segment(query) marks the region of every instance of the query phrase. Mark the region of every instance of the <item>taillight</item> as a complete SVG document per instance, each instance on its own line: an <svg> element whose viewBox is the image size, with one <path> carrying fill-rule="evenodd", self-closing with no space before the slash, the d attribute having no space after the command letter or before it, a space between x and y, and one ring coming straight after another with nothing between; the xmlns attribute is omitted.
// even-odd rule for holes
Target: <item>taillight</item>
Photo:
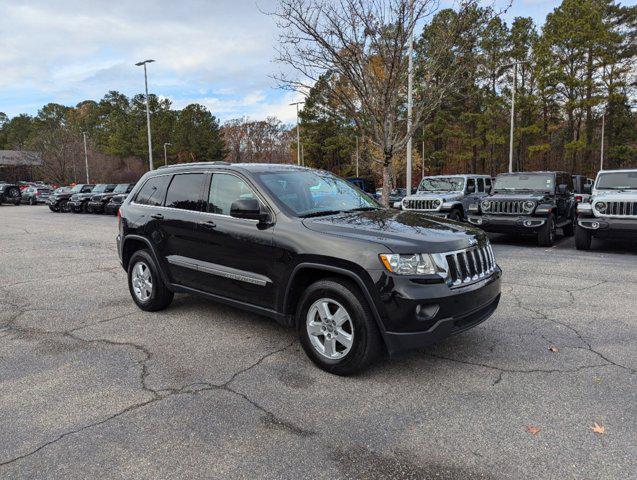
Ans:
<svg viewBox="0 0 637 480"><path fill-rule="evenodd" d="M576 202L581 202L583 199L584 198L580 195L576 195L575 198Z"/></svg>
<svg viewBox="0 0 637 480"><path fill-rule="evenodd" d="M117 214L118 222L118 229L121 225L121 212L118 208Z"/></svg>

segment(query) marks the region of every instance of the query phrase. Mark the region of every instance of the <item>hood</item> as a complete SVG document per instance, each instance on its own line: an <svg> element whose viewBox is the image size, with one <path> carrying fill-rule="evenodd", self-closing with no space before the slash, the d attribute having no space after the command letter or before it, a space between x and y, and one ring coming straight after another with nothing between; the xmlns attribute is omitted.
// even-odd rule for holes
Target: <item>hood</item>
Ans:
<svg viewBox="0 0 637 480"><path fill-rule="evenodd" d="M599 201L630 201L634 202L637 201L637 190L628 190L624 191L614 190L596 190L592 197L592 202Z"/></svg>
<svg viewBox="0 0 637 480"><path fill-rule="evenodd" d="M90 195L91 201L102 201L109 200L113 195L112 191L111 193L105 193Z"/></svg>
<svg viewBox="0 0 637 480"><path fill-rule="evenodd" d="M426 200L441 199L442 201L446 201L455 200L463 198L462 192L455 192L425 193L417 192L416 194L410 195L405 197L405 199L412 200Z"/></svg>
<svg viewBox="0 0 637 480"><path fill-rule="evenodd" d="M411 211L397 211L385 209L370 211L354 212L331 215L324 217L311 218L303 220L303 224L309 229L318 232L336 236L352 238L384 245L394 253L439 253L464 249L487 240L486 234L480 230L454 222L443 219L432 218L420 213Z"/></svg>
<svg viewBox="0 0 637 480"><path fill-rule="evenodd" d="M130 194L116 194L111 197L110 200L113 203L123 203L123 202L127 197Z"/></svg>
<svg viewBox="0 0 637 480"><path fill-rule="evenodd" d="M483 198L482 201L488 200L489 201L509 201L522 200L526 201L530 200L538 202L552 198L549 194L538 192L499 192Z"/></svg>

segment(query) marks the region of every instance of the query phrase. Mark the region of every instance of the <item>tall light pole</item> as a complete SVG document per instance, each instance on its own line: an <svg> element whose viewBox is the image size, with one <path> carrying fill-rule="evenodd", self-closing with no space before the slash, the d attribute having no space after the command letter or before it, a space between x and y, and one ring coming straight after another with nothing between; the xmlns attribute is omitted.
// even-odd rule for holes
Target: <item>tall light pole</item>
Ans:
<svg viewBox="0 0 637 480"><path fill-rule="evenodd" d="M410 5L410 15L409 13L410 30L408 54L408 99L407 122L407 131L409 135L407 144L406 167L406 187L408 194L411 194L412 178L412 136L411 132L412 124L413 94L413 46L414 40L413 36L414 30L413 25L414 1L411 0Z"/></svg>
<svg viewBox="0 0 637 480"><path fill-rule="evenodd" d="M306 103L303 101L298 101L300 102L296 102L289 104L291 105L295 105L296 107L297 136L297 165L301 165L301 156L300 139L300 135L299 112L299 105Z"/></svg>
<svg viewBox="0 0 637 480"><path fill-rule="evenodd" d="M86 178L86 183L88 184L90 183L89 178L89 171L88 160L87 145L86 132L82 132L83 138L84 148L85 158Z"/></svg>
<svg viewBox="0 0 637 480"><path fill-rule="evenodd" d="M148 144L149 154L149 167L151 171L154 169L153 160L152 150L151 127L150 121L149 100L148 90L147 75L147 69L146 65L155 61L151 59L149 59L136 63L135 65L144 67L145 90L146 100L146 105L147 127Z"/></svg>
<svg viewBox="0 0 637 480"><path fill-rule="evenodd" d="M355 155L356 165L355 164L356 170L356 176L358 179L359 175L359 138L357 134L356 139L356 151Z"/></svg>
<svg viewBox="0 0 637 480"><path fill-rule="evenodd" d="M513 144L514 126L515 104L515 96L517 85L517 69L519 64L529 63L526 61L520 61L504 66L506 67L510 66L514 66L514 74L513 83L511 104L510 119L510 128L509 151L509 173L513 173Z"/></svg>
<svg viewBox="0 0 637 480"><path fill-rule="evenodd" d="M164 150L164 155L165 165L167 165L167 151L166 147L168 146L172 146L172 144L167 142L163 144Z"/></svg>
<svg viewBox="0 0 637 480"><path fill-rule="evenodd" d="M605 128L605 111L603 111L602 114L601 138L600 155L600 170L603 170L604 156L604 150Z"/></svg>
<svg viewBox="0 0 637 480"><path fill-rule="evenodd" d="M422 178L424 178L425 166L425 128L423 125L422 132L423 137L422 144ZM411 190L407 193L411 194Z"/></svg>

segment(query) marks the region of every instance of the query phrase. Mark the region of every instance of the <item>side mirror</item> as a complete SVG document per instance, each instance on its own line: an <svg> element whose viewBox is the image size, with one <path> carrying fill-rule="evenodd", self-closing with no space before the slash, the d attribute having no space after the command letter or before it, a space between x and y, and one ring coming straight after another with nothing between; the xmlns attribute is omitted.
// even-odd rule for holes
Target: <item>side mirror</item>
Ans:
<svg viewBox="0 0 637 480"><path fill-rule="evenodd" d="M242 199L234 201L231 205L230 212L231 217L255 220L262 222L266 221L268 217L268 213L262 212L260 202L256 199Z"/></svg>
<svg viewBox="0 0 637 480"><path fill-rule="evenodd" d="M492 189L492 186L485 185L485 193L490 194Z"/></svg>
<svg viewBox="0 0 637 480"><path fill-rule="evenodd" d="M476 189L474 185L468 185L466 189L466 193L469 194L475 193L475 191Z"/></svg>
<svg viewBox="0 0 637 480"><path fill-rule="evenodd" d="M560 184L558 187L558 193L561 194L566 194L567 192L567 185L565 184Z"/></svg>

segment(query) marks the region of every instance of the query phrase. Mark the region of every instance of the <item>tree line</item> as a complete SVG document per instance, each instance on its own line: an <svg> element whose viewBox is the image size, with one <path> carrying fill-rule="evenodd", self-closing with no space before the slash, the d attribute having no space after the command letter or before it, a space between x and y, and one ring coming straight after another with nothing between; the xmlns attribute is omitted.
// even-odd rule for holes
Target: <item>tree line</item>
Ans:
<svg viewBox="0 0 637 480"><path fill-rule="evenodd" d="M593 176L598 168L601 142L605 145L605 168L637 167L637 116L635 112L637 41L637 6L627 7L609 0L566 0L548 15L541 29L529 17L517 17L508 25L499 13L469 0L458 8L435 10L435 0L344 0L332 3L319 0L279 0L279 9L273 14L281 28L279 60L296 69L297 77L278 78L282 85L305 93L305 102L300 115L302 163L346 176L355 174L357 158L360 175L374 176L389 187L404 185L406 144L411 136L414 182L425 174L468 172L496 174L508 169L509 143L509 109L515 88L513 160L514 170L557 169ZM8 117L0 112L0 149L35 150L43 153L44 166L32 174L60 184L85 179L83 133L87 134L91 181L135 181L147 168L145 95L128 96L113 90L98 101L85 100L72 107L51 103L42 107L37 114ZM296 129L271 116L265 120L231 119L222 124L204 105L194 104L176 110L168 99L149 95L155 166L163 164L165 143L168 163L210 161L296 163ZM414 106L411 124L406 111L408 46L412 29L416 32L413 52Z"/></svg>

